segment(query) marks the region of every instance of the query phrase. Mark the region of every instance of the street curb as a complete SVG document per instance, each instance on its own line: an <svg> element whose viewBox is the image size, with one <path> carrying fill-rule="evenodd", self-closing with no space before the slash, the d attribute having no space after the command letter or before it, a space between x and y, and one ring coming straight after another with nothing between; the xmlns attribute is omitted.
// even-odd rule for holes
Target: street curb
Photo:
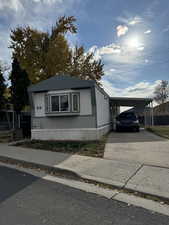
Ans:
<svg viewBox="0 0 169 225"><path fill-rule="evenodd" d="M67 176L71 178L77 179L81 179L81 177L76 173L70 170L64 169L57 167L53 167L37 163L30 162L22 160L20 160L4 156L0 156L0 161L4 163L11 164L19 164L21 166L27 168L25 167L29 168L31 167L33 169L41 169L47 171L49 173L61 173L61 172L65 174Z"/></svg>
<svg viewBox="0 0 169 225"><path fill-rule="evenodd" d="M15 159L10 157L4 156L0 156L0 162L8 164L12 164L17 165L17 164L22 167L27 168L37 169L41 169L45 171L50 174L50 173L54 175L54 174L64 176L68 178L69 178L82 181L82 180L87 182L90 183L96 184L105 185L110 188L117 189L122 189L124 185L120 184L115 185L108 183L99 181L99 177L97 180L95 177L87 176L89 175L84 175L80 173L75 172L72 170L54 166L50 166L32 162L30 162L23 160Z"/></svg>
<svg viewBox="0 0 169 225"><path fill-rule="evenodd" d="M153 200L159 202L163 202L169 205L169 198L158 195L156 195L146 192L135 190L132 188L126 188L124 184L123 185L119 183L107 183L103 181L99 181L101 180L101 178L91 177L93 176L84 175L80 173L77 173L69 169L66 169L58 167L45 165L37 163L20 160L4 156L0 156L0 162L7 164L20 166L24 168L36 169L40 169L44 171L48 174L54 175L60 177L64 177L70 179L81 181L88 183L92 183L93 184L102 186L104 188L108 188L114 190L116 189L120 192L125 193L144 198Z"/></svg>
<svg viewBox="0 0 169 225"><path fill-rule="evenodd" d="M9 146L16 146L14 145L18 144L30 141L30 139L21 139L23 140L13 141L9 142L8 145Z"/></svg>

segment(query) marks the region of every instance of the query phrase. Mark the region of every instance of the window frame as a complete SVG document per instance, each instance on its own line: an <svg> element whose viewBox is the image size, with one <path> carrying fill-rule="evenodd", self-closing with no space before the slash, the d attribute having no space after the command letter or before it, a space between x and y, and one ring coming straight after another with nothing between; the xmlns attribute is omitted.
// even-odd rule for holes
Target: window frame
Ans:
<svg viewBox="0 0 169 225"><path fill-rule="evenodd" d="M52 113L66 113L70 112L70 105L71 107L70 100L70 94L68 93L59 93L55 94L49 95L49 112ZM61 99L60 101L61 97L62 96L67 96L68 98L68 110L66 111L61 111ZM59 111L53 111L52 108L52 97L56 97L57 95L59 98Z"/></svg>
<svg viewBox="0 0 169 225"><path fill-rule="evenodd" d="M48 116L58 116L67 115L67 116L79 115L80 113L80 92L79 92L73 91L75 92L70 92L50 93L46 93L45 98L45 114ZM61 109L61 100L60 102L61 96L65 96L65 94L68 98L68 110L66 111L60 111ZM59 111L52 111L52 97L59 96ZM77 95L78 110L76 112L74 109L73 104L73 99L74 95Z"/></svg>
<svg viewBox="0 0 169 225"><path fill-rule="evenodd" d="M72 112L75 113L79 113L80 111L80 93L78 92L74 92L72 93L71 94L72 108ZM77 96L77 108L79 109L75 110L74 109L74 98L73 100L74 95Z"/></svg>

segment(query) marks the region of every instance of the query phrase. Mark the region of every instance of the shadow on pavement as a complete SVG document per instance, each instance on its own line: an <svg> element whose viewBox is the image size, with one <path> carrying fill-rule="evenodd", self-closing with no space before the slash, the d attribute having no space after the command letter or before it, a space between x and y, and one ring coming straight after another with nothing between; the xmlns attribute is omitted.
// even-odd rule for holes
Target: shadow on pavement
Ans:
<svg viewBox="0 0 169 225"><path fill-rule="evenodd" d="M24 173L17 170L8 168L9 167L0 166L0 202L2 202L8 198L12 196L18 192L39 179L40 178L36 177L24 172Z"/></svg>

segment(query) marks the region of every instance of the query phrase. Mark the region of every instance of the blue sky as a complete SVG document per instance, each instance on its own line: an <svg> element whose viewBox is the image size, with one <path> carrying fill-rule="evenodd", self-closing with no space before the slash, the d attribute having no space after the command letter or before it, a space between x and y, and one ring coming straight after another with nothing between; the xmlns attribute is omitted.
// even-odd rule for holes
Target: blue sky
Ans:
<svg viewBox="0 0 169 225"><path fill-rule="evenodd" d="M77 19L78 33L75 35L68 35L69 42L73 45L77 44L85 46L86 50L94 52L96 59L103 59L104 65L105 75L102 80L103 86L108 93L113 96L120 96L151 97L154 89L161 79L168 80L169 76L169 0L143 0L139 1L133 0L67 0L0 0L0 59L4 62L10 63L11 52L8 48L10 40L10 30L19 25L23 26L28 25L38 29L47 31L55 22L58 17L64 15L74 15Z"/></svg>

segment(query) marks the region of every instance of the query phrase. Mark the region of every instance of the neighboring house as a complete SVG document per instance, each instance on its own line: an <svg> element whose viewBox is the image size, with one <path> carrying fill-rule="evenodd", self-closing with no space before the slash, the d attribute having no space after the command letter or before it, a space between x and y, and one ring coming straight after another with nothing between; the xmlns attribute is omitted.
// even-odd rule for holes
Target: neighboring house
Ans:
<svg viewBox="0 0 169 225"><path fill-rule="evenodd" d="M14 110L13 105L9 99L8 95L3 109L1 110L0 111L0 131L7 131L16 129L25 127L26 125L27 129L29 126L29 134L30 132L30 121L31 115L30 110L30 106L25 106L23 110L20 113L19 117L18 119L16 113ZM9 92L9 89L8 90Z"/></svg>
<svg viewBox="0 0 169 225"><path fill-rule="evenodd" d="M169 125L169 102L165 102L165 103L155 106L153 112L154 110L154 124L157 125Z"/></svg>
<svg viewBox="0 0 169 225"><path fill-rule="evenodd" d="M103 135L110 131L112 127L112 107L110 107L110 99L108 95L102 88L97 85L95 81L90 80L81 80L77 78L66 75L58 75L41 82L37 84L33 85L28 88L32 110L32 127L31 131L32 139L47 140L97 140Z"/></svg>
<svg viewBox="0 0 169 225"><path fill-rule="evenodd" d="M154 115L157 116L164 116L169 115L169 102L165 102L165 103L158 105L154 107Z"/></svg>

